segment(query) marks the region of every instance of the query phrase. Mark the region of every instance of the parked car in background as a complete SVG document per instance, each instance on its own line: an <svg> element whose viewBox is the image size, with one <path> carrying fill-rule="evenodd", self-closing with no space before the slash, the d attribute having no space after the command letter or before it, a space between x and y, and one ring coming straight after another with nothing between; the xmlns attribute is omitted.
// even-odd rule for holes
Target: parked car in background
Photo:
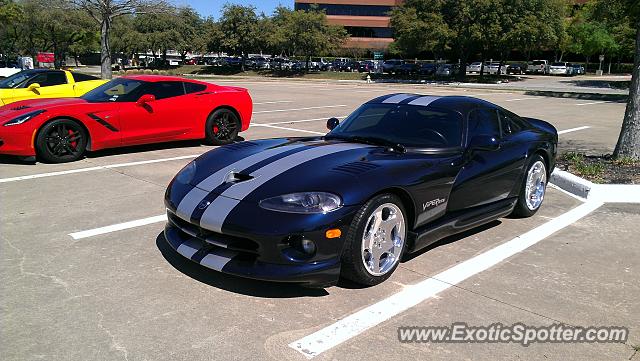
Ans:
<svg viewBox="0 0 640 361"><path fill-rule="evenodd" d="M485 64L485 67L484 72L491 75L495 75L498 74L498 69L500 69L500 74L503 75L507 74L507 68L508 66L506 64L501 66L499 62L489 62Z"/></svg>
<svg viewBox="0 0 640 361"><path fill-rule="evenodd" d="M326 66L329 62L324 58L320 57L314 57L313 59L312 57L309 66L309 68L316 70L322 70L322 68Z"/></svg>
<svg viewBox="0 0 640 361"><path fill-rule="evenodd" d="M526 71L527 66L525 64L519 63L509 63L507 67L507 74L516 74L521 75L525 73Z"/></svg>
<svg viewBox="0 0 640 361"><path fill-rule="evenodd" d="M77 97L107 82L97 77L85 74L61 70L36 69L22 71L0 81L0 106L18 101L31 99Z"/></svg>
<svg viewBox="0 0 640 361"><path fill-rule="evenodd" d="M186 59L184 63L186 65L197 65L197 60L196 58L192 58L190 59Z"/></svg>
<svg viewBox="0 0 640 361"><path fill-rule="evenodd" d="M371 72L375 71L375 62L374 62L370 60L366 60L368 61L364 61L360 62L358 69L359 72Z"/></svg>
<svg viewBox="0 0 640 361"><path fill-rule="evenodd" d="M527 69L527 73L540 74L546 74L548 73L549 63L547 60L535 60L530 64L528 64Z"/></svg>
<svg viewBox="0 0 640 361"><path fill-rule="evenodd" d="M247 89L223 86L195 80L165 76L139 75L119 77L92 90L78 98L54 99L31 99L0 107L0 154L16 155L26 157L36 156L48 162L56 163L73 161L82 157L87 150L95 150L133 145L192 139L204 139L211 144L222 145L234 142L239 132L246 130L249 126L252 113L252 101Z"/></svg>
<svg viewBox="0 0 640 361"><path fill-rule="evenodd" d="M351 72L356 71L359 69L360 63L356 61L347 61L349 62L340 63L338 67L339 68L333 69L336 71L347 72Z"/></svg>
<svg viewBox="0 0 640 361"><path fill-rule="evenodd" d="M418 74L426 76L434 75L437 69L437 68L436 64L432 63L422 63L419 69L418 70Z"/></svg>
<svg viewBox="0 0 640 361"><path fill-rule="evenodd" d="M552 75L572 75L573 71L573 69L568 63L564 62L554 62L556 63L552 63L549 67L549 74Z"/></svg>
<svg viewBox="0 0 640 361"><path fill-rule="evenodd" d="M274 58L270 60L270 65L272 69L285 70L291 69L293 65L293 62L288 59L282 58Z"/></svg>
<svg viewBox="0 0 640 361"><path fill-rule="evenodd" d="M397 69L405 63L405 60L392 59L388 60L383 63L382 68L384 73L391 73L389 74L395 73Z"/></svg>
<svg viewBox="0 0 640 361"><path fill-rule="evenodd" d="M242 65L242 61L243 61L241 57L228 57L223 61L225 61L225 65L233 67L239 67Z"/></svg>
<svg viewBox="0 0 640 361"><path fill-rule="evenodd" d="M469 74L473 73L477 73L479 74L481 72L482 64L481 62L473 62L466 67L466 72Z"/></svg>
<svg viewBox="0 0 640 361"><path fill-rule="evenodd" d="M438 67L435 74L436 76L449 77L453 75L457 72L459 68L459 64L442 64L438 66Z"/></svg>
<svg viewBox="0 0 640 361"><path fill-rule="evenodd" d="M270 64L269 60L263 57L258 57L260 58L255 58L253 64L253 68L256 69L260 70L269 69L271 68L271 64Z"/></svg>
<svg viewBox="0 0 640 361"><path fill-rule="evenodd" d="M575 64L568 64L568 66L572 68L572 75L584 75L586 72L584 66L580 64Z"/></svg>
<svg viewBox="0 0 640 361"><path fill-rule="evenodd" d="M418 63L405 63L396 68L396 74L410 75L417 74L420 68L420 64Z"/></svg>

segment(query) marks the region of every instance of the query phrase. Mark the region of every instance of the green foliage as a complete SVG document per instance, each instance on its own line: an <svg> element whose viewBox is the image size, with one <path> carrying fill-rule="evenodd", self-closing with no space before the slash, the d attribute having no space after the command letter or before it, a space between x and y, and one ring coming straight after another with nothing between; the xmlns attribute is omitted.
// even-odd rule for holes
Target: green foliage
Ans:
<svg viewBox="0 0 640 361"><path fill-rule="evenodd" d="M221 18L219 24L222 35L221 48L226 51L236 54L240 54L244 57L247 53L255 48L258 28L258 17L253 6L247 6L235 5L227 3L223 8Z"/></svg>

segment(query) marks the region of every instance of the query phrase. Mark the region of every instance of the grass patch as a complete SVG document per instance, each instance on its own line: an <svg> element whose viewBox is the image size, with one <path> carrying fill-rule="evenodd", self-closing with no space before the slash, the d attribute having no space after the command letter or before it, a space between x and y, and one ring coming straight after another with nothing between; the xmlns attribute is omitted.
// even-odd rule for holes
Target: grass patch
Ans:
<svg viewBox="0 0 640 361"><path fill-rule="evenodd" d="M614 158L610 155L594 156L590 156L573 152L567 152L558 158L558 167L587 179L595 183L636 184L640 184L640 160L636 160L628 157Z"/></svg>

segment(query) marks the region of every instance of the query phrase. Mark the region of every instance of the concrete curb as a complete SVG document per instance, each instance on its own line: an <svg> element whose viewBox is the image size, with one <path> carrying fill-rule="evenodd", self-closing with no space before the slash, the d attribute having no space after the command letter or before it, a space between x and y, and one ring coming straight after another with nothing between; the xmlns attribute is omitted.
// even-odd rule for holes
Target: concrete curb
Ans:
<svg viewBox="0 0 640 361"><path fill-rule="evenodd" d="M568 172L556 169L551 176L550 183L559 188L578 197L591 201L598 201L606 203L640 203L640 185L604 184L595 184L589 181Z"/></svg>

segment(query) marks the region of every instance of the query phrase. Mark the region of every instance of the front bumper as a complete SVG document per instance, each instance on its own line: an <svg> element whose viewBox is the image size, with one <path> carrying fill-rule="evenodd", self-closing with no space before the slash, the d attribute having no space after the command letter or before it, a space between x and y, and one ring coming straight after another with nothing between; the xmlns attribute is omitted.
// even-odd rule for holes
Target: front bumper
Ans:
<svg viewBox="0 0 640 361"><path fill-rule="evenodd" d="M176 215L172 202L166 201L168 220L164 233L167 242L181 255L208 268L225 273L258 280L300 283L306 286L323 287L337 284L340 273L340 260L345 238L357 207L344 207L324 215L308 215L284 213L265 210L250 202L241 202L236 212L225 223L221 233L201 228L197 221L183 219ZM295 239L304 239L313 240L317 249L313 255L305 255L294 247ZM342 237L327 239L324 233L329 229L341 229Z"/></svg>
<svg viewBox="0 0 640 361"><path fill-rule="evenodd" d="M12 127L5 127L0 123L0 154L20 156L35 156L36 154L33 143L36 131L29 127L22 127L20 124ZM7 129L9 128L15 128L13 129ZM25 129L18 129L23 128Z"/></svg>

